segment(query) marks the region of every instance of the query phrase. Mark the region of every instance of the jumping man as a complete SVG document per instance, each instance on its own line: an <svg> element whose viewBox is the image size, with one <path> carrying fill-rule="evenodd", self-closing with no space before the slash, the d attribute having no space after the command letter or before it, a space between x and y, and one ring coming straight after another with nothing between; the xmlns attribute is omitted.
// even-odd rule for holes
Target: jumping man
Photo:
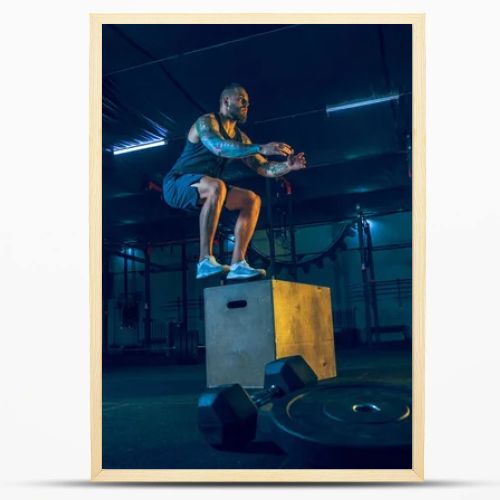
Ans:
<svg viewBox="0 0 500 500"><path fill-rule="evenodd" d="M265 270L252 268L245 260L247 249L256 227L261 205L261 198L252 191L232 186L227 186L221 179L224 168L230 160L242 159L246 165L258 174L267 177L279 177L293 171L305 168L306 164L304 153L294 154L293 148L283 142L272 142L265 144L253 144L248 137L237 125L246 123L250 103L248 93L240 84L233 83L224 88L221 94L219 112L206 114L198 118L190 128L185 146L181 155L165 178L163 184L164 198L167 204L174 208L200 212L200 256L197 268L197 280L228 272L227 280L243 280L265 275ZM230 267L217 262L213 254L213 243L220 215L223 208L239 212L234 231L235 241ZM268 161L263 155L288 157L282 161Z"/></svg>

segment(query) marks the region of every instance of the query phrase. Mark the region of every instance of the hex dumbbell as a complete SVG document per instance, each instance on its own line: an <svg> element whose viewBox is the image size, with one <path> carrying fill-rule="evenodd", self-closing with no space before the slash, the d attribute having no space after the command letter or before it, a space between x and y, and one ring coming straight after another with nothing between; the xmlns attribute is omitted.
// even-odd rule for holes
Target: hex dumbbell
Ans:
<svg viewBox="0 0 500 500"><path fill-rule="evenodd" d="M209 444L219 449L239 449L254 439L256 434L258 409L273 399L317 383L317 376L301 356L292 356L278 359L267 364L265 370L264 390L251 395L242 387L238 384L223 385L208 391L200 396L198 404L198 427Z"/></svg>

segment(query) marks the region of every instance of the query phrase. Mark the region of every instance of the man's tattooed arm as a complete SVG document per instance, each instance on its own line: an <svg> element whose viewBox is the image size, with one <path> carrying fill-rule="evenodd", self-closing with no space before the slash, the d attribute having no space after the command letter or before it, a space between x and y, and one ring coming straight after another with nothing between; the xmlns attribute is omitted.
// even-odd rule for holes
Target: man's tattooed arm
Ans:
<svg viewBox="0 0 500 500"><path fill-rule="evenodd" d="M269 161L263 156L259 154L256 154L242 159L247 166L260 175L267 177L273 178L282 176L290 172L291 170L288 165L287 161ZM244 144L253 144L246 134L240 131L242 138Z"/></svg>
<svg viewBox="0 0 500 500"><path fill-rule="evenodd" d="M266 171L266 177L279 177L285 175L291 171L287 161L283 162L272 161L268 163Z"/></svg>
<svg viewBox="0 0 500 500"><path fill-rule="evenodd" d="M256 144L247 144L237 141L226 139L220 133L218 122L212 114L208 114L199 118L196 122L196 130L204 146L217 156L227 158L242 158L254 155L260 151L260 146Z"/></svg>

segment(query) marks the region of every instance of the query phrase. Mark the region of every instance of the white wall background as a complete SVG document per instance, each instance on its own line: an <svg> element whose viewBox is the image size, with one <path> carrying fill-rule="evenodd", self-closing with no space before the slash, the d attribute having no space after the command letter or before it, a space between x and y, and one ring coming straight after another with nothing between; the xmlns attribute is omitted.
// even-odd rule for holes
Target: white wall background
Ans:
<svg viewBox="0 0 500 500"><path fill-rule="evenodd" d="M242 3L222 2L111 1L44 1L3 3L0 36L2 74L1 85L0 300L2 315L0 461L3 498L161 498L171 494L234 498L234 488L213 488L205 492L197 488L88 485L89 463L88 204L88 12L248 11L427 12L428 150L427 172L428 184L428 257L426 361L426 470L427 484L414 486L317 486L310 492L298 487L272 488L271 494L296 498L311 494L319 497L364 498L418 498L429 495L443 499L470 498L498 498L499 413L498 368L500 333L498 318L498 257L500 209L498 203L498 124L499 110L498 20L497 3L483 0L454 2L370 0L271 4L263 0ZM238 487L241 499L264 494L263 489Z"/></svg>

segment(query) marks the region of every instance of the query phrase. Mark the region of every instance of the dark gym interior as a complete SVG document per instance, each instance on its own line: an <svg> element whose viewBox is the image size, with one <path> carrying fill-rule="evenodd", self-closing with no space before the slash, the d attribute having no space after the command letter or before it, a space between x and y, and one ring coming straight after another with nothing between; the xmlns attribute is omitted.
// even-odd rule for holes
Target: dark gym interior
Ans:
<svg viewBox="0 0 500 500"><path fill-rule="evenodd" d="M267 269L267 278L330 288L337 376L329 382L330 386L384 384L412 391L412 173L411 156L412 122L412 25L103 25L102 181L103 217L103 402L103 469L268 469L291 468L411 468L411 445L386 461L384 443L393 442L392 425L385 422L387 438L365 461L359 448L355 460L349 461L349 442L332 451L337 456L313 459L302 448L295 453L274 440L269 421L274 402L260 408L256 438L239 449L222 450L209 445L198 429L198 398L207 388L204 288L221 284L195 280L199 247L198 216L167 207L162 198L162 180L181 153L190 126L201 114L218 110L219 94L226 83L239 82L247 89L251 102L248 121L242 128L256 144L283 140L307 156L307 168L275 180L257 176L240 161L234 161L225 169L224 182L256 191L264 201L247 259L253 265ZM222 220L217 232L215 254L226 262L234 242L231 220ZM132 150L137 146L158 146Z"/></svg>

